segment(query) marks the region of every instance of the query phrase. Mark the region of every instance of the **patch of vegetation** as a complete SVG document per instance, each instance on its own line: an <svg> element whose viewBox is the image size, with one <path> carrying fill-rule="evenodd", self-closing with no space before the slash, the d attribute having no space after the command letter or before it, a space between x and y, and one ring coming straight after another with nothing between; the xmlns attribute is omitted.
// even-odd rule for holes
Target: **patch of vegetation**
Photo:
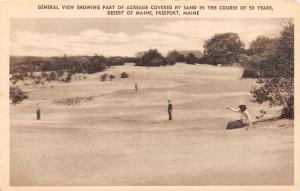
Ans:
<svg viewBox="0 0 300 191"><path fill-rule="evenodd" d="M138 66L156 66L154 67L162 66L166 66L168 63L166 59L155 49L151 49L145 53L139 60L136 64Z"/></svg>
<svg viewBox="0 0 300 191"><path fill-rule="evenodd" d="M257 72L255 70L251 69L246 69L243 71L242 78L258 78L259 76Z"/></svg>
<svg viewBox="0 0 300 191"><path fill-rule="evenodd" d="M240 39L237 33L223 33L219 34L215 34L212 38L205 41L204 46L204 55L201 61L212 64L217 65L217 64L228 65L239 62L239 58L242 51L244 47L244 44Z"/></svg>
<svg viewBox="0 0 300 191"><path fill-rule="evenodd" d="M109 74L105 73L101 75L100 78L101 81L106 81L107 77L109 76L107 75Z"/></svg>
<svg viewBox="0 0 300 191"><path fill-rule="evenodd" d="M114 78L115 80L115 76L111 74L109 75L109 79L111 82Z"/></svg>
<svg viewBox="0 0 300 191"><path fill-rule="evenodd" d="M120 76L120 78L128 78L129 76L129 74L125 72L122 72Z"/></svg>
<svg viewBox="0 0 300 191"><path fill-rule="evenodd" d="M16 86L10 86L9 95L9 97L12 103L14 104L22 102L24 99L28 99L28 97L27 93L21 90L20 87Z"/></svg>
<svg viewBox="0 0 300 191"><path fill-rule="evenodd" d="M254 87L251 91L253 95L254 101L258 103L269 102L270 106L283 106L282 110L281 117L284 118L294 119L294 25L292 22L288 22L281 32L279 37L274 39L270 39L262 41L263 38L261 36L259 41L265 42L260 44L260 46L256 46L259 50L257 51L253 48L252 52L258 52L254 54L257 59L259 56L259 62L255 62L255 66L260 73L259 85ZM269 41L272 41L272 47L268 47ZM261 54L259 51L263 51L261 50L264 49L264 50ZM259 47L264 47L262 48L258 48Z"/></svg>
<svg viewBox="0 0 300 191"><path fill-rule="evenodd" d="M190 53L191 54L187 54L189 55L185 57L185 61L188 65L189 64L195 65L198 61L194 54Z"/></svg>

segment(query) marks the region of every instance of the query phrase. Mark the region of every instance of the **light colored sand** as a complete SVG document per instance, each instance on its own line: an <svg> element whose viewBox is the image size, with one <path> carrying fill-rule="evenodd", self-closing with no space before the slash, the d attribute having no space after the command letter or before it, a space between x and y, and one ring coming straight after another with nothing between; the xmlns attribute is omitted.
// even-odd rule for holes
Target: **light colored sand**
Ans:
<svg viewBox="0 0 300 191"><path fill-rule="evenodd" d="M11 184L15 186L26 185L54 186L149 185L286 185L293 184L293 121L287 120L266 121L258 123L249 132L244 129L224 130L227 122L239 118L237 114L226 111L225 106L236 106L243 103L248 104L251 115L256 115L261 108L267 110L267 118L278 114L278 108L269 109L266 105L258 105L250 102L251 96L248 91L255 82L254 80L239 80L242 69L227 67L223 68L203 65L178 65L156 68L135 67L130 65L111 68L105 72L115 74L118 78L111 82L99 82L99 74L88 75L87 80L73 82L66 84L52 83L45 88L33 86L24 86L31 98L11 108ZM63 98L88 97L93 96L92 102L84 102L75 107L57 103ZM174 102L174 121L167 122L166 103L169 98ZM38 101L42 105L42 121L35 121L35 105ZM124 71L130 74L129 79L120 79L119 74ZM134 91L134 82L139 84L140 91Z"/></svg>

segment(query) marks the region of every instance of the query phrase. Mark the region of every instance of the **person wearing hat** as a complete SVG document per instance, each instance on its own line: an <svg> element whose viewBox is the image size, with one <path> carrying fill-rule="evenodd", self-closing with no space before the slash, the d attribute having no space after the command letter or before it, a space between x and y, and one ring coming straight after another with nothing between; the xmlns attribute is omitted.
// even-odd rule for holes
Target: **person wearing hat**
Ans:
<svg viewBox="0 0 300 191"><path fill-rule="evenodd" d="M239 121L241 122L241 126L247 126L247 130L248 130L248 126L252 127L252 122L251 117L248 111L247 110L247 106L245 105L239 105L238 107L240 108L238 109L227 107L226 108L231 110L235 112L237 112L241 114L241 119Z"/></svg>

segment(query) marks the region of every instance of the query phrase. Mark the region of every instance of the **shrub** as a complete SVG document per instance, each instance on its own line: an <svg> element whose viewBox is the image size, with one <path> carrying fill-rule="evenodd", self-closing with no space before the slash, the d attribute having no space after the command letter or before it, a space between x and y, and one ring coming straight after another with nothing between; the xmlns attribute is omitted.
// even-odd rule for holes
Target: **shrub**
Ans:
<svg viewBox="0 0 300 191"><path fill-rule="evenodd" d="M187 57L185 57L185 60L188 65L189 64L193 64L194 65L197 61L197 59L194 54L190 53L190 55L189 53Z"/></svg>
<svg viewBox="0 0 300 191"><path fill-rule="evenodd" d="M258 73L254 70L250 69L245 69L242 75L242 78L258 78L259 77Z"/></svg>
<svg viewBox="0 0 300 191"><path fill-rule="evenodd" d="M107 63L107 59L105 57L96 55L91 57L86 65L86 69L85 67L86 72L90 74L98 72L101 72L105 70L106 68Z"/></svg>
<svg viewBox="0 0 300 191"><path fill-rule="evenodd" d="M48 81L52 81L56 80L57 76L57 73L53 71L48 75Z"/></svg>
<svg viewBox="0 0 300 191"><path fill-rule="evenodd" d="M58 70L57 75L57 77L60 77L64 75L64 71L62 70Z"/></svg>
<svg viewBox="0 0 300 191"><path fill-rule="evenodd" d="M24 99L28 99L28 95L17 86L12 87L11 85L9 95L11 101L13 101L11 102L15 104L16 103L22 102Z"/></svg>
<svg viewBox="0 0 300 191"><path fill-rule="evenodd" d="M65 82L70 82L72 79L72 73L68 73L67 78L66 76Z"/></svg>
<svg viewBox="0 0 300 191"><path fill-rule="evenodd" d="M105 73L101 75L100 78L101 81L106 81L107 77L109 76L107 75L109 74Z"/></svg>
<svg viewBox="0 0 300 191"><path fill-rule="evenodd" d="M177 50L173 50L173 51L168 52L168 54L166 58L168 62L168 64L175 64L177 62L185 62L185 58L183 54L180 54Z"/></svg>
<svg viewBox="0 0 300 191"><path fill-rule="evenodd" d="M110 66L115 66L124 65L125 63L125 58L119 57L110 57L112 58L108 58L107 61L107 65Z"/></svg>
<svg viewBox="0 0 300 191"><path fill-rule="evenodd" d="M176 64L176 61L174 59L170 58L167 57L166 60L167 65L172 65Z"/></svg>
<svg viewBox="0 0 300 191"><path fill-rule="evenodd" d="M41 75L43 78L47 78L48 76L49 75L45 72L42 72Z"/></svg>
<svg viewBox="0 0 300 191"><path fill-rule="evenodd" d="M268 101L271 106L282 106L282 112L281 117L293 119L294 117L294 24L290 21L282 30L276 44L273 52L268 55L268 62L263 62L260 66L260 72L262 79L260 85L255 87L251 91L253 97L256 102L261 103Z"/></svg>
<svg viewBox="0 0 300 191"><path fill-rule="evenodd" d="M115 76L111 74L110 73L109 78L111 81L116 78L115 77Z"/></svg>
<svg viewBox="0 0 300 191"><path fill-rule="evenodd" d="M166 62L165 58L161 57L157 57L152 59L148 62L148 66L157 66L155 67L162 66L166 66L167 64L167 60Z"/></svg>
<svg viewBox="0 0 300 191"><path fill-rule="evenodd" d="M120 76L120 78L128 78L129 76L130 75L125 72L122 72Z"/></svg>
<svg viewBox="0 0 300 191"><path fill-rule="evenodd" d="M13 74L11 78L11 80L15 80L17 82L20 80L24 80L24 79L23 75L19 74Z"/></svg>
<svg viewBox="0 0 300 191"><path fill-rule="evenodd" d="M167 62L165 58L155 49L150 49L149 51L142 55L138 62L135 64L138 66L158 66L167 65Z"/></svg>
<svg viewBox="0 0 300 191"><path fill-rule="evenodd" d="M21 75L25 78L25 77L28 78L29 76L30 75L26 72L25 72Z"/></svg>

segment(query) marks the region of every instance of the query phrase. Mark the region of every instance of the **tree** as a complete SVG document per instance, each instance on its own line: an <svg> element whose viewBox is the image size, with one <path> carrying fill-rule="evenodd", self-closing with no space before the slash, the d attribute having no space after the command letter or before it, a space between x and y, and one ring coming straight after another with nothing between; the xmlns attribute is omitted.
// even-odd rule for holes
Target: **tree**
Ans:
<svg viewBox="0 0 300 191"><path fill-rule="evenodd" d="M178 62L185 62L185 58L183 54L180 54L177 50L173 50L169 52L168 53L166 59L175 63Z"/></svg>
<svg viewBox="0 0 300 191"><path fill-rule="evenodd" d="M19 86L10 86L9 97L13 104L15 104L24 100L24 99L28 99L28 95L23 91L21 90Z"/></svg>
<svg viewBox="0 0 300 191"><path fill-rule="evenodd" d="M128 78L129 76L129 74L125 72L122 72L120 76L120 78Z"/></svg>
<svg viewBox="0 0 300 191"><path fill-rule="evenodd" d="M48 74L45 72L41 72L41 76L44 78L47 78Z"/></svg>
<svg viewBox="0 0 300 191"><path fill-rule="evenodd" d="M262 62L260 66L261 75L262 79L260 81L262 85L254 87L251 91L253 97L256 102L261 103L268 101L271 106L283 106L281 117L293 119L294 117L294 23L289 22L283 29L280 33L280 35L276 43L275 48L273 52L267 55L266 62Z"/></svg>
<svg viewBox="0 0 300 191"><path fill-rule="evenodd" d="M167 65L167 60L155 49L151 49L143 55L136 64L138 66L156 66Z"/></svg>
<svg viewBox="0 0 300 191"><path fill-rule="evenodd" d="M109 75L109 79L111 82L114 78L115 80L115 76L111 74Z"/></svg>
<svg viewBox="0 0 300 191"><path fill-rule="evenodd" d="M148 52L146 51L140 51L136 53L135 56L136 58L140 58Z"/></svg>
<svg viewBox="0 0 300 191"><path fill-rule="evenodd" d="M107 60L104 56L100 56L96 55L91 57L90 58L87 64L86 65L86 72L90 74L103 71L107 68L106 67Z"/></svg>
<svg viewBox="0 0 300 191"><path fill-rule="evenodd" d="M248 69L246 69L243 71L242 78L258 78L259 77L258 73L254 70Z"/></svg>
<svg viewBox="0 0 300 191"><path fill-rule="evenodd" d="M218 64L232 64L239 61L239 57L242 49L244 45L241 41L237 33L224 33L220 34L216 34L210 39L204 42L204 57L203 59L208 63L217 65Z"/></svg>
<svg viewBox="0 0 300 191"><path fill-rule="evenodd" d="M276 52L276 47L278 42L278 38L271 38L263 36L258 36L255 40L251 42L248 50L246 50L247 54L242 54L240 57L240 62L245 69L248 70L255 70L259 75L263 73L262 69L264 65L268 65L270 61L274 59L274 55Z"/></svg>
<svg viewBox="0 0 300 191"><path fill-rule="evenodd" d="M101 81L106 81L107 77L109 76L107 75L109 74L105 73L101 75L100 78Z"/></svg>
<svg viewBox="0 0 300 191"><path fill-rule="evenodd" d="M67 75L64 82L66 82L66 83L71 81L72 79L72 75L74 74L70 73L67 73Z"/></svg>
<svg viewBox="0 0 300 191"><path fill-rule="evenodd" d="M249 46L248 53L249 55L258 54L265 54L263 53L268 52L273 51L276 45L276 40L275 38L271 38L263 36L258 36L255 40L251 42Z"/></svg>
<svg viewBox="0 0 300 191"><path fill-rule="evenodd" d="M186 63L189 64L193 64L194 65L197 61L197 59L194 54L190 53L189 53L187 57L185 59Z"/></svg>
<svg viewBox="0 0 300 191"><path fill-rule="evenodd" d="M48 79L48 81L52 81L56 80L57 76L57 73L53 71L49 74Z"/></svg>

